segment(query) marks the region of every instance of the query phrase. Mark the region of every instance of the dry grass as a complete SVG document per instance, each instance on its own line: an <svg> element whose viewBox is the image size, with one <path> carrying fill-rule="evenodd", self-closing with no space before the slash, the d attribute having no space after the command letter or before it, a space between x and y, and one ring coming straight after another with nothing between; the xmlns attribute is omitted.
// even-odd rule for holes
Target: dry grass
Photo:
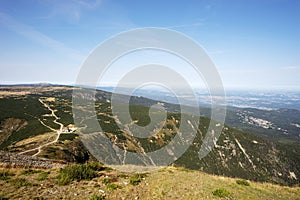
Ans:
<svg viewBox="0 0 300 200"><path fill-rule="evenodd" d="M68 90L72 90L74 88L68 87L57 86L49 87L41 87L23 86L0 86L0 98L2 98L14 96L24 96L29 94L33 94L50 91Z"/></svg>
<svg viewBox="0 0 300 200"><path fill-rule="evenodd" d="M8 147L9 149L14 148L14 150L23 151L29 149L35 148L41 145L49 142L53 140L55 140L55 138L57 135L57 133L53 132L50 132L43 134L32 137L22 140L18 142L13 145L11 145ZM27 146L29 147L27 148L23 148Z"/></svg>
<svg viewBox="0 0 300 200"><path fill-rule="evenodd" d="M213 191L220 188L230 192L229 199L300 199L300 188L296 187L292 188L264 183L249 182L251 186L246 186L237 184L235 179L210 175L197 171L192 171L170 167L144 175L140 182L135 185L130 184L130 180L135 176L132 174L126 174L115 171L101 171L98 177L88 181L74 181L70 184L65 186L57 186L56 179L59 169L47 170L47 176L43 179L39 179L41 173L45 173L45 171L25 175L20 172L24 171L20 169L10 169L10 172L16 174L9 179L23 179L32 184L23 186L18 188L9 182L11 181L0 180L0 195L8 198L15 199L19 198L24 199L44 198L45 199L89 199L93 196L100 196L105 195L107 199L199 199L220 199L220 197L213 195ZM111 187L110 182L104 181L109 179L112 180L115 187Z"/></svg>

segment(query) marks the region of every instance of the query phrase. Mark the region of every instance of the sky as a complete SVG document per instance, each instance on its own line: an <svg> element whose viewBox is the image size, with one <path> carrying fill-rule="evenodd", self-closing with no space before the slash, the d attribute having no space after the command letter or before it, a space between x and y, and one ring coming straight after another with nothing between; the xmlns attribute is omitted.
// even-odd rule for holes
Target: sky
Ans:
<svg viewBox="0 0 300 200"><path fill-rule="evenodd" d="M148 1L132 0L12 0L0 0L0 84L42 83L75 84L79 72L83 63L95 47L107 39L119 33L133 29L147 27L155 27L166 28L177 31L191 38L201 45L215 64L222 79L225 88L257 88L268 89L273 88L300 89L300 1L296 0L190 0L184 1L154 0ZM114 84L128 69L120 61L111 72L107 74L103 81L104 85ZM193 72L188 70L188 66L184 65L175 70L187 73L184 77L192 77ZM196 85L196 79L190 78L191 83ZM140 56L132 56L132 60Z"/></svg>

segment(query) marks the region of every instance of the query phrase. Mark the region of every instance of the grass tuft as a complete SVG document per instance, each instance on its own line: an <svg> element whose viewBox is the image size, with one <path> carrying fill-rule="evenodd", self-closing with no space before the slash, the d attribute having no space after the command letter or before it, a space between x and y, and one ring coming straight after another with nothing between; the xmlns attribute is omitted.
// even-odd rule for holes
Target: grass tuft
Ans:
<svg viewBox="0 0 300 200"><path fill-rule="evenodd" d="M112 191L118 189L122 187L114 183L108 183L106 186L108 190Z"/></svg>
<svg viewBox="0 0 300 200"><path fill-rule="evenodd" d="M90 200L105 200L105 195L104 194L100 195L95 195L95 194L91 196Z"/></svg>
<svg viewBox="0 0 300 200"><path fill-rule="evenodd" d="M37 179L38 181L42 181L47 179L49 174L51 173L46 171L45 172L41 172L38 176Z"/></svg>
<svg viewBox="0 0 300 200"><path fill-rule="evenodd" d="M223 188L219 188L221 189L217 189L212 192L213 195L221 198L228 197L230 196L230 192Z"/></svg>
<svg viewBox="0 0 300 200"><path fill-rule="evenodd" d="M17 178L15 179L14 179L10 181L11 185L16 186L14 187L19 188L27 186L34 186L34 184L27 181L26 179L22 178Z"/></svg>
<svg viewBox="0 0 300 200"><path fill-rule="evenodd" d="M129 183L132 185L137 185L143 180L144 176L143 174L135 174L130 178Z"/></svg>
<svg viewBox="0 0 300 200"><path fill-rule="evenodd" d="M237 180L236 183L240 185L246 186L250 186L250 183L248 181L244 180Z"/></svg>

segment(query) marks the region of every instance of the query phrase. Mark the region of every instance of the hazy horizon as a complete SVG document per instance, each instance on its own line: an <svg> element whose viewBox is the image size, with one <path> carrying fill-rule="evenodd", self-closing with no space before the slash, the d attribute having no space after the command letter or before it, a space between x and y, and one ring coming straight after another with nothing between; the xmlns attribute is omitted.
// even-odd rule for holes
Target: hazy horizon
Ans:
<svg viewBox="0 0 300 200"><path fill-rule="evenodd" d="M300 39L299 12L300 2L295 0L234 1L230 3L219 0L211 1L191 1L187 2L159 1L144 2L138 1L130 2L103 0L69 1L16 1L0 1L0 60L0 84L16 84L46 82L71 85L75 83L82 64L94 48L107 39L122 32L137 28L150 27L166 28L177 31L189 37L202 46L215 64L225 88L266 89L270 88L287 89L300 89ZM130 56L126 59L121 60L103 81L104 85L109 85L115 82L133 67L133 59L142 62L153 55L144 53ZM189 79L193 75L188 66L184 66L173 57L162 56L163 59L168 59L170 67L186 75ZM197 86L202 82L192 77L189 84Z"/></svg>
<svg viewBox="0 0 300 200"><path fill-rule="evenodd" d="M249 87L235 86L224 86L224 90L227 92L241 91L248 92L273 92L271 91L278 92L300 92L300 85L299 87L295 86L292 87L290 86L260 87L261 88L247 86ZM42 85L52 85L71 86L90 87L94 88L96 87L89 85L77 85L73 83L69 84L65 83L51 82L14 82L10 83L0 83L0 86L15 86ZM97 86L96 88L99 89L112 88L116 88L116 84L104 84L106 85ZM204 87L192 87L194 90L207 91L208 89ZM160 89L156 87L152 87L154 88L150 88L150 89L163 91L162 90L164 89ZM125 86L120 87L123 88L134 88L136 87ZM176 89L185 89L180 87L179 87Z"/></svg>

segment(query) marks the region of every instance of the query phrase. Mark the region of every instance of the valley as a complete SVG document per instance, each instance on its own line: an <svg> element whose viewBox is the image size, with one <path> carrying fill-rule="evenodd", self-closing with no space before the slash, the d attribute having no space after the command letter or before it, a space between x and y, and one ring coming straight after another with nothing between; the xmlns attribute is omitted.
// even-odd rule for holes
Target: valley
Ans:
<svg viewBox="0 0 300 200"><path fill-rule="evenodd" d="M77 88L65 86L46 86L41 87L22 87L23 93L17 93L20 89L15 86L4 90L12 90L12 95L5 95L0 98L0 115L1 119L0 149L14 153L48 159L60 160L71 163L84 163L91 160L95 160L95 155L91 154L81 140L80 133L92 138L93 128L88 126L90 118L83 118L81 126L75 127L72 114L72 91ZM187 169L198 170L211 174L246 179L261 182L267 182L285 185L298 185L300 175L299 162L300 164L299 150L296 146L284 144L264 137L225 126L214 149L204 158L199 160L198 153L210 122L210 118L200 117L200 125L197 129L197 134L189 147L183 155L172 164L177 167L183 167ZM162 124L162 128L145 138L134 137L128 128L132 127L132 121L128 124L120 124L118 117L112 114L110 102L111 93L98 90L95 96L95 106L97 119L105 136L125 153L120 154L116 151L104 148L101 155L96 155L98 159L105 159L100 156L107 152L115 155L114 157L119 159L116 163L125 164L129 163L126 152L134 152L142 155L159 149L169 144L176 135L182 115L175 112L179 109L176 104L164 103L167 114L166 123ZM159 103L159 101L138 97L132 97L129 106L134 123L141 125L149 123L149 106ZM190 124L196 124L196 121L190 121ZM148 161L143 164L148 166ZM121 105L123 99L121 94ZM80 109L85 109L83 105Z"/></svg>

